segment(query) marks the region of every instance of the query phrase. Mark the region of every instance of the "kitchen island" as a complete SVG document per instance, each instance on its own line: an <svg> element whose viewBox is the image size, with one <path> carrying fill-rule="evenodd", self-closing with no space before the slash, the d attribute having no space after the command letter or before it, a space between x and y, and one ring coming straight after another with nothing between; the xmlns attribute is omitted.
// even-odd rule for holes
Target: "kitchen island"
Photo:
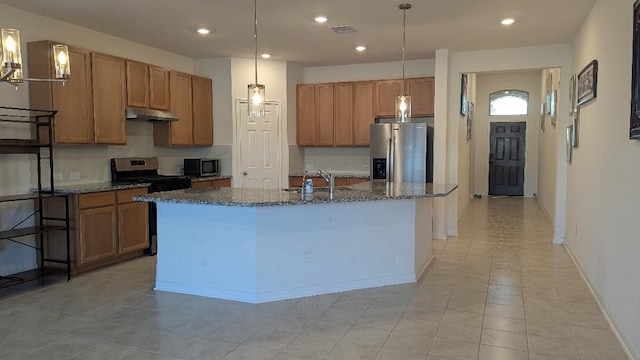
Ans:
<svg viewBox="0 0 640 360"><path fill-rule="evenodd" d="M432 197L445 197L457 188L453 185L411 184L376 184L368 182L336 189L333 194L318 188L311 194L275 189L271 190L224 188L188 189L138 196L133 200L157 202L158 212L158 250L155 289L253 303L257 303L364 288L415 282L426 269L431 261L432 213Z"/></svg>

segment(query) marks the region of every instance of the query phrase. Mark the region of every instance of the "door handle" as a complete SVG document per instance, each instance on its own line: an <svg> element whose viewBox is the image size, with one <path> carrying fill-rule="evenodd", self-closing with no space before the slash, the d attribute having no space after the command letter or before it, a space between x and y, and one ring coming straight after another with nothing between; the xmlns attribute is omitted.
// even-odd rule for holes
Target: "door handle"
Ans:
<svg viewBox="0 0 640 360"><path fill-rule="evenodd" d="M493 159L494 157L492 153L491 153L489 157L489 164L492 165L493 163Z"/></svg>
<svg viewBox="0 0 640 360"><path fill-rule="evenodd" d="M245 171L244 170L243 175L247 176L245 175L248 175L248 173L249 172Z"/></svg>

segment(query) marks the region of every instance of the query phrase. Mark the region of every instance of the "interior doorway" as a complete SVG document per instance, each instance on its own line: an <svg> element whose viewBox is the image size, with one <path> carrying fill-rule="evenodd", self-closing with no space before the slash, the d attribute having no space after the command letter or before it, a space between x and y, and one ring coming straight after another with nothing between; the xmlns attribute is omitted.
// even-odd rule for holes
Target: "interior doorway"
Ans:
<svg viewBox="0 0 640 360"><path fill-rule="evenodd" d="M238 100L236 104L237 144L236 168L235 177L240 180L233 186L245 188L276 189L281 187L281 145L280 103L272 101L265 102L265 116L258 118L248 117L247 100Z"/></svg>
<svg viewBox="0 0 640 360"><path fill-rule="evenodd" d="M526 138L526 122L491 122L490 127L489 179L489 195L498 196L502 195L519 196L524 196L524 181Z"/></svg>

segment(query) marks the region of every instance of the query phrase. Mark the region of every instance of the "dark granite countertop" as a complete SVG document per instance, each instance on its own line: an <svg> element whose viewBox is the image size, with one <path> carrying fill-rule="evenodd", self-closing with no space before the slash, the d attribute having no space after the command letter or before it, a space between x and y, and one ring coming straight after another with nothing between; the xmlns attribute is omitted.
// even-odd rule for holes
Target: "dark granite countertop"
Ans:
<svg viewBox="0 0 640 360"><path fill-rule="evenodd" d="M221 175L219 176L214 176L200 177L188 176L191 180L193 182L198 182L216 180L221 180L230 179L233 177L229 175Z"/></svg>
<svg viewBox="0 0 640 360"><path fill-rule="evenodd" d="M59 185L55 186L55 192L63 194L79 194L120 190L139 188L144 188L148 187L151 183L137 183L115 184L109 181L110 182L88 183L84 184L64 185Z"/></svg>
<svg viewBox="0 0 640 360"><path fill-rule="evenodd" d="M331 172L336 177L345 178L370 179L370 175L367 173L349 173ZM290 173L289 176L292 177L299 177L303 176L303 172L298 172L296 173ZM311 172L306 176L309 177L320 177L320 175L319 175L314 171L315 172Z"/></svg>
<svg viewBox="0 0 640 360"><path fill-rule="evenodd" d="M304 194L299 191L293 191L277 189L270 189L266 190L258 189L226 188L205 188L178 190L133 197L135 201L147 201L159 203L174 203L252 207L331 203L367 201L445 197L456 189L458 185L448 184L398 183L377 183L366 182L354 185L337 187L331 196L326 188L314 188L314 192L310 194Z"/></svg>

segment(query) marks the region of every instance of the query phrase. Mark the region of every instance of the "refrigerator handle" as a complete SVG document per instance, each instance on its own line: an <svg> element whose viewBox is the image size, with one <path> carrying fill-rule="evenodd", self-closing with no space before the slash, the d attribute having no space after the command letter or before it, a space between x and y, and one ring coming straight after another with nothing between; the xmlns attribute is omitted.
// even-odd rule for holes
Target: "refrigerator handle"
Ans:
<svg viewBox="0 0 640 360"><path fill-rule="evenodd" d="M395 146L394 138L394 135L393 132L389 140L387 158L388 159L387 164L387 169L388 179L389 183L394 181L394 176L395 174L393 173L394 169Z"/></svg>

